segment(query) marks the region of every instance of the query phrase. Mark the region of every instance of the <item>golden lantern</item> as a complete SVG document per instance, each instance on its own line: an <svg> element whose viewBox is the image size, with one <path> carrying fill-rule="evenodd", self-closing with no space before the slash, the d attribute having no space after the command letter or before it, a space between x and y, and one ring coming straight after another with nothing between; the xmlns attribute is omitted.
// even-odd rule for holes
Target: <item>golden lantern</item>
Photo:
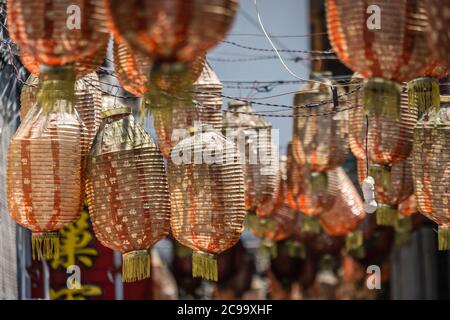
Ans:
<svg viewBox="0 0 450 320"><path fill-rule="evenodd" d="M86 189L89 211L95 234L102 244L109 248L121 252L123 256L123 282L140 280L150 276L150 261L149 248L168 234L169 230L170 206L166 173L162 155L153 141L131 114L131 109L126 107L120 107L103 111L103 120L93 144L88 157L86 180Z"/></svg>
<svg viewBox="0 0 450 320"><path fill-rule="evenodd" d="M450 49L450 36L447 31L447 27L450 21L450 2L447 0L422 0L424 9L425 9L429 20L429 45L434 55L438 60L443 62L450 69L450 58L447 56Z"/></svg>
<svg viewBox="0 0 450 320"><path fill-rule="evenodd" d="M140 52L153 61L151 81L148 82L149 89L145 99L147 101L143 106L152 108L156 105L168 108L174 102L173 92L181 99L190 102L192 85L196 78L190 70L188 64L193 62L197 57L204 55L222 39L231 26L238 7L238 0L216 0L212 2L205 0L156 0L134 1L105 0L110 27L116 39L123 39L130 47L132 51Z"/></svg>
<svg viewBox="0 0 450 320"><path fill-rule="evenodd" d="M194 98L197 103L198 115L199 121L204 124L209 124L218 130L222 130L222 111L221 111L223 100L221 96L223 87L221 82L212 68L209 63L205 62L203 69L200 75L193 85L194 94Z"/></svg>
<svg viewBox="0 0 450 320"><path fill-rule="evenodd" d="M69 69L63 70L53 68L42 73L40 78L41 87L51 87L51 96L46 100L53 102L46 105L36 104L28 113L11 141L8 152L7 186L8 194L8 208L12 217L16 222L32 231L33 257L42 258L50 258L54 256L58 256L59 248L58 230L79 218L81 202L82 178L82 152L84 148L86 129L72 103L74 94L73 90L75 79L74 74Z"/></svg>
<svg viewBox="0 0 450 320"><path fill-rule="evenodd" d="M328 191L330 196L334 198L334 203L331 209L324 211L320 216L320 223L323 230L331 236L339 237L346 236L346 245L348 251L359 250L363 244L363 236L361 231L357 229L366 216L363 206L363 202L356 189L342 167L338 167L328 172L328 182L329 186Z"/></svg>
<svg viewBox="0 0 450 320"><path fill-rule="evenodd" d="M348 153L348 133L347 116L346 111L337 113L333 112L336 108L331 101L333 100L331 88L333 83L321 75L312 77L323 82L309 82L305 85L295 94L294 101L294 126L292 138L292 150L294 158L300 166L304 166L311 172L310 181L313 190L318 190L326 188L326 171L333 169L340 165L346 160ZM318 107L305 107L306 104L322 103L324 101L328 102ZM341 104L344 105L344 101L341 98Z"/></svg>
<svg viewBox="0 0 450 320"><path fill-rule="evenodd" d="M366 79L364 89L364 106L369 113L388 116L394 118L398 117L400 101L400 88L399 84L427 74L431 67L435 64L435 60L429 58L432 54L427 45L427 31L428 21L420 1L412 0L399 0L394 2L387 0L379 0L372 6L368 6L364 1L357 2L349 0L326 0L328 35L333 48L340 60L352 70L359 73ZM435 87L431 80L418 82L410 88L417 91L414 95L419 94L428 95L428 98L419 99L423 101L431 100L431 95L436 95L436 91L427 90ZM389 23L382 23L382 21L389 21Z"/></svg>
<svg viewBox="0 0 450 320"><path fill-rule="evenodd" d="M168 177L172 212L171 217L171 228L174 238L183 245L193 250L192 264L193 276L217 281L218 276L216 255L233 246L239 239L243 226L245 212L244 201L244 182L243 171L235 145L218 132L205 125L200 129L192 130L190 136L182 140L172 149L168 163Z"/></svg>
<svg viewBox="0 0 450 320"><path fill-rule="evenodd" d="M229 102L229 107L224 119L224 129L226 136L233 139L237 144L241 157L241 161L244 165L245 189L245 202L246 210L250 212L260 214L257 209L276 197L278 184L277 178L278 154L276 149L272 144L272 124L262 117L255 114L254 110L249 103L238 101Z"/></svg>
<svg viewBox="0 0 450 320"><path fill-rule="evenodd" d="M435 109L430 109L418 122L414 131L414 145L412 158L413 164L413 170L414 188L419 211L428 218L436 222L439 226L438 234L439 244L439 250L450 250L450 204L449 195L450 181L448 172L450 167L450 154L449 150L450 138L450 100L449 96L441 96L441 103L445 103L439 110Z"/></svg>

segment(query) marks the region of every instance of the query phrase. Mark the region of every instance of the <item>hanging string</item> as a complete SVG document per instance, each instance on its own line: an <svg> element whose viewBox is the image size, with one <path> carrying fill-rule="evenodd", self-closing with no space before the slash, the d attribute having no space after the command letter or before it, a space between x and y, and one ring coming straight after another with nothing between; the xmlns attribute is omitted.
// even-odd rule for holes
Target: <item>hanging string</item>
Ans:
<svg viewBox="0 0 450 320"><path fill-rule="evenodd" d="M367 176L369 173L369 157L368 146L368 142L369 124L369 118L367 114L365 120L366 124L365 137L365 146L366 164L366 168Z"/></svg>

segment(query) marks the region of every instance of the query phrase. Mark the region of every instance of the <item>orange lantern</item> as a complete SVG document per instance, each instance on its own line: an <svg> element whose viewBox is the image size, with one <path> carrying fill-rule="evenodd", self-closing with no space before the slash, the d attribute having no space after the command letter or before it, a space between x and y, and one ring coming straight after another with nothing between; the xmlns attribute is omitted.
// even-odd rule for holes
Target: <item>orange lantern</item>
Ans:
<svg viewBox="0 0 450 320"><path fill-rule="evenodd" d="M32 231L33 256L49 258L58 256L59 248L58 230L78 219L81 205L82 175L82 151L86 148L83 144L86 133L86 128L72 104L73 89L68 93L67 88L73 87L75 80L72 70L51 69L46 71L44 79L40 79L42 86L51 86L55 102L45 108L38 103L28 113L11 141L8 152L7 186L8 194L8 208L12 217L16 222Z"/></svg>
<svg viewBox="0 0 450 320"><path fill-rule="evenodd" d="M168 165L168 177L172 212L171 217L171 227L174 238L183 245L194 250L192 260L193 276L217 281L217 264L216 255L233 246L239 239L243 226L245 212L244 201L244 182L242 166L235 145L215 130L208 130L208 126L203 126L201 130L192 130L191 136L182 140L172 149Z"/></svg>
<svg viewBox="0 0 450 320"><path fill-rule="evenodd" d="M316 107L305 107L306 104L320 103L333 100L332 93L330 88L334 83L322 76L316 76L313 78L323 82L323 84L316 82L309 82L300 89L296 94L294 98L294 126L292 138L292 151L295 159L299 165L304 166L311 172L311 185L314 191L326 188L326 171L335 168L340 165L345 161L348 154L348 129L346 112L334 113L334 106L332 102ZM326 113L330 113L327 115L322 115Z"/></svg>
<svg viewBox="0 0 450 320"><path fill-rule="evenodd" d="M224 119L224 129L226 132L226 136L231 138L237 143L239 151L243 157L245 182L245 200L246 210L253 213L264 215L264 212L259 212L259 207L263 206L267 202L271 202L274 197L276 197L278 183L277 178L278 156L276 148L272 144L272 127L271 123L255 113L253 108L249 103L238 101L229 102L229 107Z"/></svg>
<svg viewBox="0 0 450 320"><path fill-rule="evenodd" d="M157 147L146 132L132 116L130 108L120 107L114 109L106 110L103 114L103 120L88 157L86 180L86 190L90 215L96 236L104 246L120 252L123 256L123 282L140 280L150 276L150 256L148 250L157 242L166 236L169 230L170 206L166 173L163 158Z"/></svg>
<svg viewBox="0 0 450 320"><path fill-rule="evenodd" d="M357 229L360 223L362 222L366 215L363 207L363 203L356 189L342 167L339 167L328 172L329 190L330 195L335 199L332 208L323 212L320 216L320 222L322 227L325 232L332 236L346 236L346 243L348 251L357 250L363 246L363 236L361 231Z"/></svg>
<svg viewBox="0 0 450 320"><path fill-rule="evenodd" d="M191 101L190 94L192 84L196 79L189 70L188 63L203 55L223 38L231 26L238 7L238 0L216 0L212 2L207 0L148 0L144 1L136 0L125 1L115 0L105 0L110 26L114 34L115 38L124 40L130 47L132 51L141 52L154 62L151 72L152 76L146 98L149 102L146 106L161 105L170 106L174 98L163 93L176 92L177 96L187 101ZM160 79L166 77L170 75L172 80L162 85Z"/></svg>
<svg viewBox="0 0 450 320"><path fill-rule="evenodd" d="M439 250L450 250L450 202L449 195L450 181L448 172L450 167L450 154L449 150L450 138L450 100L449 96L441 96L441 103L445 103L440 110L431 109L420 119L414 131L413 170L414 187L419 211L428 218L439 224L438 236L439 242Z"/></svg>
<svg viewBox="0 0 450 320"><path fill-rule="evenodd" d="M367 80L365 84L364 107L371 113L388 115L394 118L398 116L400 101L400 88L398 84L424 75L435 62L429 59L432 54L427 45L427 18L419 1L413 0L399 0L394 2L387 0L380 0L372 5L362 1L342 0L327 0L327 21L329 38L333 48L340 60L352 70L361 74ZM419 82L412 89L425 94L437 94L425 89L434 88L429 81L424 89L424 84Z"/></svg>

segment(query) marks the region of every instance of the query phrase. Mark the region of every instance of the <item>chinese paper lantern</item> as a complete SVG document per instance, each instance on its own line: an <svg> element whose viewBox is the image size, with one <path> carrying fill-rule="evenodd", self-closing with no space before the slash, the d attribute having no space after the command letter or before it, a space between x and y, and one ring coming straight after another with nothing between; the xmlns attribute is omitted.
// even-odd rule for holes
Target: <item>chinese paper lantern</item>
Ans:
<svg viewBox="0 0 450 320"><path fill-rule="evenodd" d="M226 136L232 138L237 143L244 165L245 187L245 205L247 211L258 213L258 208L266 203L271 201L276 195L277 191L277 175L278 157L276 152L276 148L272 145L272 125L262 117L255 115L254 110L251 105L245 102L235 101L229 103L228 113L226 111L224 122L224 129L226 132Z"/></svg>
<svg viewBox="0 0 450 320"><path fill-rule="evenodd" d="M424 9L426 10L429 21L429 45L437 59L445 64L450 69L450 60L448 56L448 53L450 49L450 35L447 30L450 19L450 2L447 0L423 0Z"/></svg>
<svg viewBox="0 0 450 320"><path fill-rule="evenodd" d="M222 111L221 111L223 100L221 96L223 87L221 82L212 68L209 63L206 62L200 75L193 85L194 97L198 104L197 106L199 119L200 123L209 124L218 130L222 130Z"/></svg>
<svg viewBox="0 0 450 320"><path fill-rule="evenodd" d="M310 173L305 168L298 165L292 154L292 145L289 143L287 154L287 202L291 208L302 214L301 220L302 226L302 231L310 233L320 233L319 215L326 210L331 208L333 204L333 198L328 194L326 189L313 190L313 189L310 183Z"/></svg>
<svg viewBox="0 0 450 320"><path fill-rule="evenodd" d="M66 89L74 86L74 74L67 70L52 69L45 72L45 77L41 79L41 86L51 86L54 102L46 107L36 104L23 120L21 125L10 143L8 154L7 187L8 191L8 208L12 217L16 222L32 231L33 256L49 258L58 255L59 249L58 230L76 220L79 216L81 202L82 164L83 137L86 133L86 129L72 103L73 88L69 94Z"/></svg>
<svg viewBox="0 0 450 320"><path fill-rule="evenodd" d="M38 63L51 66L56 66L70 64L92 54L107 43L109 36L106 25L105 14L105 7L103 1L90 0L86 1L78 0L53 0L45 1L23 0L13 0L8 2L8 29L12 40L23 50L32 56Z"/></svg>
<svg viewBox="0 0 450 320"><path fill-rule="evenodd" d="M450 116L449 97L444 95L441 99L441 103L446 103L439 110L431 109L421 118L414 129L413 170L414 188L419 211L428 218L436 222L439 226L438 234L439 244L439 250L450 250L450 215L449 186L450 180L448 174L450 166L450 156L448 147L450 142Z"/></svg>
<svg viewBox="0 0 450 320"><path fill-rule="evenodd" d="M180 98L189 102L192 83L196 80L189 68L188 63L203 55L223 38L233 22L238 6L237 0L217 0L213 1L201 0L151 0L142 1L136 0L130 1L106 0L109 22L115 38L122 39L130 46L131 50L140 52L150 58L154 63L151 71L152 75L146 99L150 100L152 104L145 104L153 109L153 104L169 106L174 100L163 92L176 92ZM161 86L160 79L165 77L171 75L172 80Z"/></svg>
<svg viewBox="0 0 450 320"><path fill-rule="evenodd" d="M19 115L21 120L24 120L28 112L34 105L37 101L37 94L39 81L37 77L32 74L31 73L22 87L20 98L20 106Z"/></svg>
<svg viewBox="0 0 450 320"><path fill-rule="evenodd" d="M362 247L363 243L363 235L357 228L366 216L363 206L362 200L353 184L341 166L328 172L329 193L334 199L334 204L330 210L325 210L320 216L320 222L323 230L327 233L333 236L346 236L347 251L356 250Z"/></svg>
<svg viewBox="0 0 450 320"><path fill-rule="evenodd" d="M86 178L86 190L90 216L92 221L96 237L107 247L122 253L123 257L123 282L140 280L150 276L150 259L149 248L167 235L169 230L170 207L166 174L162 155L147 133L133 117L130 108L119 107L107 110L103 114L103 120L89 154Z"/></svg>
<svg viewBox="0 0 450 320"><path fill-rule="evenodd" d="M342 164L345 160L348 154L348 129L346 111L341 113L334 113L334 109L332 93L330 87L333 83L324 77L314 77L324 83L309 82L300 89L296 94L294 98L294 126L292 140L292 149L295 160L302 166L306 166L311 173L311 184L315 191L326 188L326 171L334 168ZM319 107L305 107L306 104L320 103L327 100L329 102ZM327 115L322 115L325 113L330 113Z"/></svg>
<svg viewBox="0 0 450 320"><path fill-rule="evenodd" d="M215 256L234 245L238 241L242 231L245 212L244 201L244 182L242 166L235 145L215 130L209 130L204 126L201 130L193 131L190 136L180 141L172 150L168 165L168 177L172 212L171 217L171 226L172 234L179 243L194 250L192 259L193 269L193 276L217 281L217 262Z"/></svg>
<svg viewBox="0 0 450 320"><path fill-rule="evenodd" d="M400 102L400 88L398 84L424 75L434 61L430 61L431 53L427 45L427 18L424 14L420 2L415 0L401 0L393 2L386 0L377 1L370 7L368 3L361 1L357 2L349 0L327 0L327 19L329 39L339 59L352 70L359 73L366 79L364 91L364 107L371 113L388 115L394 118L398 116L398 110ZM413 87L420 91L429 92L419 85Z"/></svg>

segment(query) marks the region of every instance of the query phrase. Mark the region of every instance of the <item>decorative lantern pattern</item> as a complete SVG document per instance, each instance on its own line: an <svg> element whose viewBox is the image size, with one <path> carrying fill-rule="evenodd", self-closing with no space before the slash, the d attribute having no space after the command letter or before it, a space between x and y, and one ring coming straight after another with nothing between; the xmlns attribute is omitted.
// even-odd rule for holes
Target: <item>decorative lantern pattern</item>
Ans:
<svg viewBox="0 0 450 320"><path fill-rule="evenodd" d="M449 147L450 141L450 117L449 96L441 97L441 102L446 104L439 110L431 109L420 119L414 131L413 170L414 185L415 193L419 210L423 215L439 224L438 236L439 240L439 250L450 250L450 202L449 197L450 181L449 177L450 163L450 151Z"/></svg>
<svg viewBox="0 0 450 320"><path fill-rule="evenodd" d="M258 208L269 202L276 196L278 183L277 175L279 158L276 149L272 144L272 135L271 133L272 125L262 117L256 115L250 104L244 102L237 101L230 102L228 112L226 112L224 122L224 128L227 137L232 137L238 146L241 157L241 163L244 163L245 189L245 205L247 211L258 213Z"/></svg>
<svg viewBox="0 0 450 320"><path fill-rule="evenodd" d="M23 50L34 57L38 63L53 66L71 64L93 54L106 44L109 38L106 23L104 2L95 0L51 0L45 1L23 0L10 0L8 4L8 28L11 38ZM73 12L73 16L69 16L67 12Z"/></svg>
<svg viewBox="0 0 450 320"><path fill-rule="evenodd" d="M349 0L327 0L327 20L329 37L333 48L340 60L352 70L359 73L368 80L365 85L364 105L366 109L372 113L390 115L398 115L398 108L400 101L400 88L396 83L405 82L424 75L434 62L429 59L431 53L427 45L427 17L423 13L420 3L415 0L401 0L393 2L388 0L380 0L374 3L381 12L382 20L390 22L377 25L378 20L376 16L374 20L369 22L367 12L369 3L361 1L357 2ZM371 28L368 23L372 23Z"/></svg>
<svg viewBox="0 0 450 320"><path fill-rule="evenodd" d="M324 101L333 101L332 94L330 87L333 83L325 78L317 77L318 80L322 80L325 84L321 84L317 82L309 82L297 92L294 98L294 126L292 140L292 150L295 159L300 166L306 166L311 173L311 185L314 191L326 188L326 171L330 170L340 165L345 161L348 154L348 135L347 112L333 113L334 107L332 102L317 107L309 108L303 106L309 104L320 103ZM317 116L318 114L329 113L331 114ZM340 102L344 105L343 101Z"/></svg>
<svg viewBox="0 0 450 320"><path fill-rule="evenodd" d="M8 152L8 169L7 173L8 207L10 214L16 222L32 231L33 257L42 258L50 258L59 254L59 247L58 230L79 218L81 202L82 156L83 145L86 129L74 107L69 93L68 99L66 88L73 87L75 79L73 73L65 72L46 72L45 78L40 80L42 86L52 86L55 102L45 108L36 103L28 113L12 140ZM71 74L71 78L65 78Z"/></svg>
<svg viewBox="0 0 450 320"><path fill-rule="evenodd" d="M198 103L197 107L198 111L199 121L202 123L211 125L217 130L222 130L222 111L221 111L223 100L221 96L223 87L221 82L212 68L206 61L202 71L202 72L196 81L193 86L194 94L194 98Z"/></svg>
<svg viewBox="0 0 450 320"><path fill-rule="evenodd" d="M172 234L179 243L194 250L192 259L193 269L193 276L217 281L217 262L215 256L234 245L239 239L243 226L245 212L244 201L244 184L243 171L235 145L229 141L215 130L209 130L204 126L201 130L193 131L191 135L178 143L172 150L168 165L168 177L172 210L171 221Z"/></svg>
<svg viewBox="0 0 450 320"><path fill-rule="evenodd" d="M169 230L170 206L167 181L163 159L159 150L145 131L133 117L130 108L121 107L103 112L103 120L89 154L86 178L86 188L89 211L96 236L104 246L123 253L123 282L140 280L150 276L150 256L148 250L157 242L166 236Z"/></svg>

